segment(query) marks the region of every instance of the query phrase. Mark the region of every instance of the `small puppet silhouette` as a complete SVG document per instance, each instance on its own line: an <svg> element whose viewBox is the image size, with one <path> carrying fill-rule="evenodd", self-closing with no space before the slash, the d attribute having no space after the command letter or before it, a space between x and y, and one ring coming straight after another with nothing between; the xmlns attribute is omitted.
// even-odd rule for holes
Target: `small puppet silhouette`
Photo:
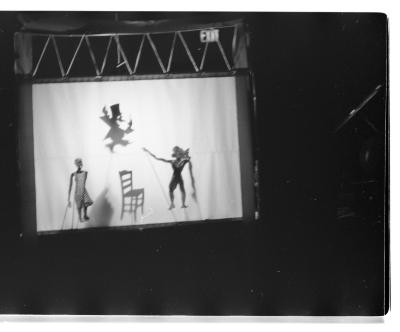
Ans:
<svg viewBox="0 0 400 332"><path fill-rule="evenodd" d="M71 206L70 198L73 180L75 177L75 199L76 207L78 211L79 220L82 222L82 209L84 213L84 220L86 221L90 219L87 215L87 208L94 203L93 202L90 197L86 189L86 183L88 172L83 170L82 171L83 163L81 158L75 159L75 164L77 168L75 172L71 174L70 179L68 194L68 206Z"/></svg>
<svg viewBox="0 0 400 332"><path fill-rule="evenodd" d="M105 140L110 139L110 144L109 142L106 146L111 150L109 151L114 152L114 147L117 145L125 146L131 143L129 140L124 139L124 137L134 131L132 128L132 119L128 122L124 121L120 111L119 104L115 104L110 106L111 112L111 117L109 116L105 105L102 110L104 115L100 117L110 128L104 139ZM125 129L122 128L125 122L127 125Z"/></svg>
<svg viewBox="0 0 400 332"><path fill-rule="evenodd" d="M174 201L174 192L178 184L181 192L182 208L186 208L187 206L185 203L186 197L186 193L183 179L181 174L186 163L190 162L189 149L184 150L178 146L175 146L173 149L172 157L176 159L172 159L174 160L168 159L160 158L156 156L147 149L143 148L144 151L148 153L157 160L165 162L171 164L173 171L172 177L169 186L169 194L171 203L169 209L175 208Z"/></svg>

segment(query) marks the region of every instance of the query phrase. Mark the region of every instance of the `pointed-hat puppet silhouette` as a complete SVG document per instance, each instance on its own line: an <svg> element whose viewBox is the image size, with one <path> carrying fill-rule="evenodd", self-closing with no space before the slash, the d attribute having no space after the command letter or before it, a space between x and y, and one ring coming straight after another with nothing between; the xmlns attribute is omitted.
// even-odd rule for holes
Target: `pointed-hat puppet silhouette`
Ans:
<svg viewBox="0 0 400 332"><path fill-rule="evenodd" d="M103 108L103 113L104 115L100 117L110 128L103 140L109 139L111 141L106 145L112 153L116 145L126 146L131 143L129 140L125 139L125 136L133 132L132 125L132 119L127 123L122 119L122 115L120 111L120 107L118 103L110 106L111 112L111 118L109 115L105 106Z"/></svg>

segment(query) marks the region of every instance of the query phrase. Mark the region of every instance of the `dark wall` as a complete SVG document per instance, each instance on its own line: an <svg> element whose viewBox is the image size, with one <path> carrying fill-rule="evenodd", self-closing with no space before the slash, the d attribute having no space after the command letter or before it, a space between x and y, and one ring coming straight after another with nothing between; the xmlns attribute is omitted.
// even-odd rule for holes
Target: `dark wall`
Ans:
<svg viewBox="0 0 400 332"><path fill-rule="evenodd" d="M250 13L217 14L218 19L245 17L251 37L251 59L255 77L257 98L256 151L260 163L261 217L259 223L214 223L133 231L104 231L40 237L35 244L26 245L19 235L17 186L15 89L12 63L13 59L12 34L19 26L16 13L0 13L1 68L0 72L3 120L1 124L2 146L1 170L5 181L1 203L1 253L4 273L0 276L0 313L134 314L172 314L333 315L381 315L388 308L384 306L385 279L384 268L384 223L354 219L343 222L336 218L338 187L344 169L358 169L353 164L344 167L349 157L358 153L358 146L350 150L348 142L354 139L352 129L333 135L335 126L379 84L386 84L386 16L379 14L275 14ZM214 17L209 13L120 13L120 19L149 19ZM374 119L384 133L385 95L383 91L374 107ZM383 161L375 178L383 191L385 170ZM113 19L113 14L75 14L90 18ZM384 205L383 196L375 204L380 207Z"/></svg>
<svg viewBox="0 0 400 332"><path fill-rule="evenodd" d="M335 128L353 108L357 106L377 85L386 83L386 63L386 21L384 15L330 14L277 14L255 21L252 26L253 56L257 87L259 131L263 133L260 145L261 157L265 170L262 174L264 191L267 202L276 199L279 194L276 190L286 181L296 181L298 189L308 196L322 195L321 199L332 199L334 179L338 171L337 149L336 142L341 139L343 133L333 134ZM277 200L278 204L270 207L281 210L285 203L283 198ZM380 120L384 119L384 109L379 109ZM347 149L345 140L338 150Z"/></svg>

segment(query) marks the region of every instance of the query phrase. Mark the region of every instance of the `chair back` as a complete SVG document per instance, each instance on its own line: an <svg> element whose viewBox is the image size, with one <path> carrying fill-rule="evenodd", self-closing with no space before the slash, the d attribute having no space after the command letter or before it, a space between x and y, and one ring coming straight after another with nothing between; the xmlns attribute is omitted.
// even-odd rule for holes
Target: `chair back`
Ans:
<svg viewBox="0 0 400 332"><path fill-rule="evenodd" d="M132 191L133 190L132 175L132 171L130 170L123 170L119 172L121 184L122 196L123 196L128 192Z"/></svg>

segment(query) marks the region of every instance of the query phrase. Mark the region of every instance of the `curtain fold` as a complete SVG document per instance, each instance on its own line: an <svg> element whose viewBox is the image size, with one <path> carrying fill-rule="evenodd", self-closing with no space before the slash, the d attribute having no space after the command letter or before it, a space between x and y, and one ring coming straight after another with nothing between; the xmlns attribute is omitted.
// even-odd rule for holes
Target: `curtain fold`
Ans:
<svg viewBox="0 0 400 332"><path fill-rule="evenodd" d="M15 55L14 70L15 74L20 75L27 75L32 74L32 35L27 33L15 33L14 38L14 47Z"/></svg>

